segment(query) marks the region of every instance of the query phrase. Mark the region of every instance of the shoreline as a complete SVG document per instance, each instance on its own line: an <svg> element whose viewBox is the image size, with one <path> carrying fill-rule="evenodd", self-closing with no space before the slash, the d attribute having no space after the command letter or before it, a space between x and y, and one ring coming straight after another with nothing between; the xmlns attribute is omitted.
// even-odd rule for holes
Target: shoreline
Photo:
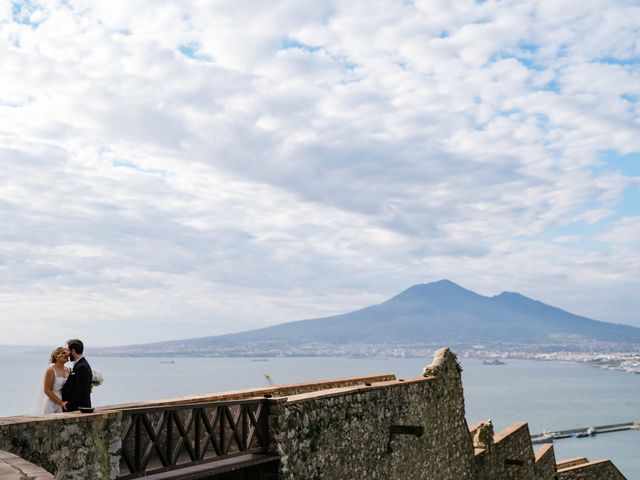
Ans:
<svg viewBox="0 0 640 480"><path fill-rule="evenodd" d="M553 352L539 353L516 351L509 351L503 352L495 351L460 350L458 357L501 362L510 360L552 361L578 363L605 370L620 371L625 373L640 374L640 353L634 352L601 353L591 352ZM405 358L428 358L432 353L428 351L418 353L410 351L404 354L375 352L375 353L354 355L338 351L319 351L315 352L294 353L290 352L284 353L262 352L228 355L205 352L182 352L179 356L172 352L130 352L127 356L121 353L117 355L96 353L92 356L101 357L155 358L162 359L201 358L218 358L247 359L251 361L267 362L272 359L293 358L325 358L329 357L353 360ZM497 363L493 365L501 365Z"/></svg>
<svg viewBox="0 0 640 480"><path fill-rule="evenodd" d="M604 353L587 353L565 352L539 353L508 353L495 353L483 355L481 354L469 355L469 357L484 359L507 360L526 360L549 361L559 361L586 364L593 367L605 370L618 371L626 373L640 374L640 353L634 352Z"/></svg>

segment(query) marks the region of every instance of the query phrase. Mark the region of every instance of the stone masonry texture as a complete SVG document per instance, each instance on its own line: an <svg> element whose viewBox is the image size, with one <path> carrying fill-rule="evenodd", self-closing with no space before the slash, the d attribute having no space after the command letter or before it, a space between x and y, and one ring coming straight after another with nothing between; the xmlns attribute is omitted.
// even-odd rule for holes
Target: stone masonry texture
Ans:
<svg viewBox="0 0 640 480"><path fill-rule="evenodd" d="M454 354L446 348L436 352L433 363L426 368L421 378L376 383L362 388L336 389L289 397L274 407L270 421L274 453L281 455L279 478L283 480L383 479L388 480L556 480L557 476L553 446L544 446L537 457L534 452L527 423L518 423L495 436L490 422L480 425L470 432L465 420L463 392L459 365ZM590 480L624 479L609 461L609 466L603 466L595 473L580 470L580 477L566 477ZM389 434L392 425L423 427L422 437Z"/></svg>
<svg viewBox="0 0 640 480"><path fill-rule="evenodd" d="M454 356L447 350L423 378L381 384L350 392L341 392L321 398L291 398L283 405L273 424L273 435L278 451L282 456L281 479L363 479L420 479L439 478L472 479L473 452L465 419L459 368ZM419 438L412 435L390 435L391 425L423 427L425 433Z"/></svg>
<svg viewBox="0 0 640 480"><path fill-rule="evenodd" d="M54 474L57 480L114 480L118 473L120 441L120 417L119 413L95 414L75 414L58 414L41 417L26 417L8 422L0 421L0 449L16 454Z"/></svg>
<svg viewBox="0 0 640 480"><path fill-rule="evenodd" d="M554 450L551 444L546 444L541 446L536 453L535 461L536 476L541 479L553 479L556 472L556 462Z"/></svg>
<svg viewBox="0 0 640 480"><path fill-rule="evenodd" d="M558 475L558 480L624 480L625 478L609 460L604 460L602 461L590 462L565 469L559 470Z"/></svg>

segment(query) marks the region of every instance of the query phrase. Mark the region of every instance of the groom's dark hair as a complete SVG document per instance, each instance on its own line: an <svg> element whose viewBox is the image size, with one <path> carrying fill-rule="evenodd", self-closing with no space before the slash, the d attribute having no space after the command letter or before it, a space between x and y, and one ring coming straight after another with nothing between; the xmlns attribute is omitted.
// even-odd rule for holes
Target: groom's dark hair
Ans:
<svg viewBox="0 0 640 480"><path fill-rule="evenodd" d="M67 342L67 346L70 350L72 349L77 353L81 355L83 354L84 347L82 341L78 339L69 339Z"/></svg>

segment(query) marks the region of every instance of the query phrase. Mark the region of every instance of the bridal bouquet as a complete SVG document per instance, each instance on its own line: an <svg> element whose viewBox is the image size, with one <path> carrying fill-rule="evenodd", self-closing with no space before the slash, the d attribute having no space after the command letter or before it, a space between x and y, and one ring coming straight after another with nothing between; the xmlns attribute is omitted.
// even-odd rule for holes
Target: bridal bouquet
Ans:
<svg viewBox="0 0 640 480"><path fill-rule="evenodd" d="M99 372L93 369L92 374L92 387L96 387L101 385L103 383L104 379L103 375Z"/></svg>

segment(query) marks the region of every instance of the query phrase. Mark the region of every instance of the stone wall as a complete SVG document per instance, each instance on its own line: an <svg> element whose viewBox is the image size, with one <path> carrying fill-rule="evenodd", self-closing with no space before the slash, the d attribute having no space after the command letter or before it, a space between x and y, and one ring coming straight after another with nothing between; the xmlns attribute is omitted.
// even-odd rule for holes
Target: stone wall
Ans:
<svg viewBox="0 0 640 480"><path fill-rule="evenodd" d="M269 421L273 440L272 452L281 455L279 478L283 480L361 479L420 480L553 480L559 478L587 480L619 480L624 478L610 462L577 467L566 477L558 477L553 445L543 445L535 455L527 423L520 422L495 435L491 422L484 422L468 429L464 417L464 402L459 365L453 353L445 348L436 353L433 364L426 368L422 377L329 389L281 398L275 404ZM390 434L394 426L423 427L423 436Z"/></svg>
<svg viewBox="0 0 640 480"><path fill-rule="evenodd" d="M535 461L529 432L527 424L523 422L519 422L496 435L489 441L482 444L476 443L476 480L530 480L538 478L535 466ZM553 477L547 477L540 480L552 480Z"/></svg>
<svg viewBox="0 0 640 480"><path fill-rule="evenodd" d="M424 479L459 480L472 479L473 450L465 418L459 365L451 351L442 350L422 377L331 390L288 397L275 408L271 420L271 428L274 441L274 451L282 455L280 479L380 479L389 480ZM391 425L422 427L425 432L419 437L412 435L390 435Z"/></svg>
<svg viewBox="0 0 640 480"><path fill-rule="evenodd" d="M535 453L535 468L536 474L539 479L555 479L556 471L556 462L554 449L551 444L543 444Z"/></svg>
<svg viewBox="0 0 640 480"><path fill-rule="evenodd" d="M558 480L625 480L625 478L610 460L602 460L597 461L584 463L558 470Z"/></svg>
<svg viewBox="0 0 640 480"><path fill-rule="evenodd" d="M585 464L589 462L587 458L585 457L575 457L573 458L567 459L557 462L557 468L558 470L567 468L578 465Z"/></svg>
<svg viewBox="0 0 640 480"><path fill-rule="evenodd" d="M116 412L101 414L56 414L40 417L14 417L0 420L0 449L13 453L55 474L56 480L107 480L116 478L119 472L120 425L120 414Z"/></svg>

